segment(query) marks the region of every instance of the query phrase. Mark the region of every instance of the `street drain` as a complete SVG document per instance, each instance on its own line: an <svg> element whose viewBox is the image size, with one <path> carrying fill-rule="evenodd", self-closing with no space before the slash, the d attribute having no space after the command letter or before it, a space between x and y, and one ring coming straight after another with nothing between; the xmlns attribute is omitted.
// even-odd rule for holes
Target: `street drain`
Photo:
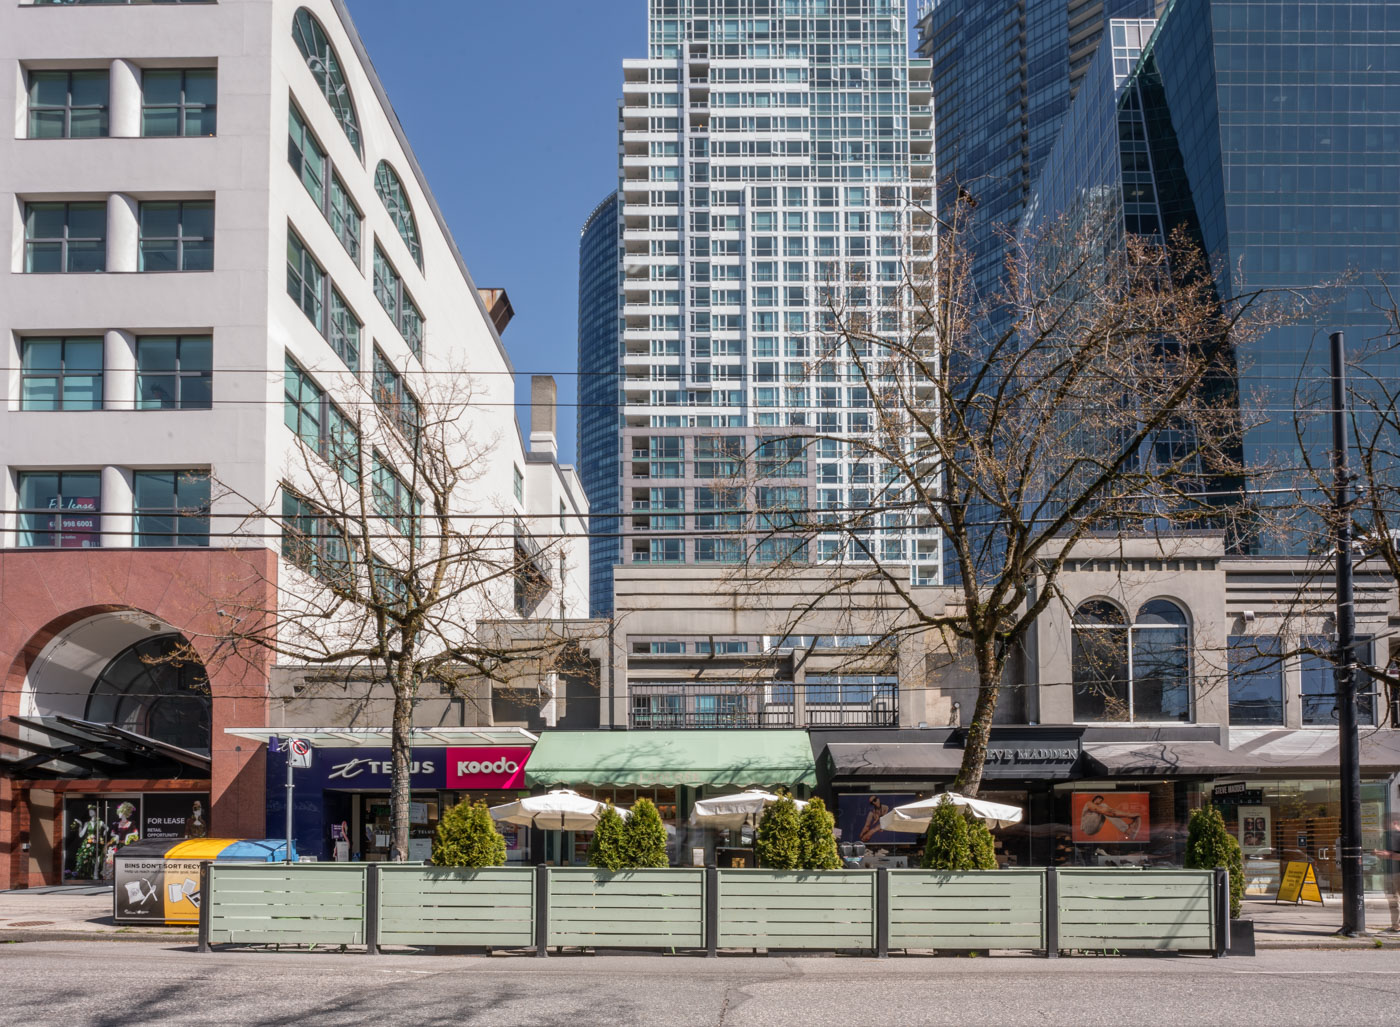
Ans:
<svg viewBox="0 0 1400 1027"><path fill-rule="evenodd" d="M15 928L50 926L55 922L49 921L23 921L21 922L14 922L5 926Z"/></svg>

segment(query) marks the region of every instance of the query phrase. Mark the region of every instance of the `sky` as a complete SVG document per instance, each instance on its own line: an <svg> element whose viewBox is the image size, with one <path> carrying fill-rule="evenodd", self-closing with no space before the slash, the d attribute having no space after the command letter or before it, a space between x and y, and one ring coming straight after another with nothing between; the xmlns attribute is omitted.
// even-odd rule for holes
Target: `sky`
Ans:
<svg viewBox="0 0 1400 1027"><path fill-rule="evenodd" d="M617 102L621 95L623 58L646 57L646 0L507 0L347 0L351 13L476 285L506 288L516 314L502 337L517 373L517 400L528 402L530 373L553 373L559 384L559 441L561 462L575 460L578 246L580 229L593 208L617 187ZM522 422L528 435L527 411L521 409Z"/></svg>
<svg viewBox="0 0 1400 1027"><path fill-rule="evenodd" d="M347 0L353 18L476 285L506 288L516 315L502 337L517 373L517 402L528 402L530 373L553 373L559 385L558 427L561 462L575 461L577 337L577 265L579 232L590 211L617 186L617 102L621 95L623 59L646 57L646 0ZM528 436L528 410L519 411Z"/></svg>

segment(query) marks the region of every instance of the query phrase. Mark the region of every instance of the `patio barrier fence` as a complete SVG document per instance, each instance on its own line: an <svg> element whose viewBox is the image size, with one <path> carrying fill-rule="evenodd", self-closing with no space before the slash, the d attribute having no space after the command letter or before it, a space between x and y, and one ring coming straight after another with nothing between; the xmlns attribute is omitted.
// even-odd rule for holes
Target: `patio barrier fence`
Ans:
<svg viewBox="0 0 1400 1027"><path fill-rule="evenodd" d="M551 947L702 950L713 957L718 949L861 950L883 957L892 949L962 952L996 949L1033 950L1052 958L1063 952L1180 951L1224 956L1229 944L1229 897L1226 870L1024 869L953 873L919 870L780 871L763 869L671 868L612 872L572 867L506 867L472 870L417 864L264 864L214 862L202 864L199 945L206 952L212 943L362 945L373 954L381 945L532 949L543 958Z"/></svg>

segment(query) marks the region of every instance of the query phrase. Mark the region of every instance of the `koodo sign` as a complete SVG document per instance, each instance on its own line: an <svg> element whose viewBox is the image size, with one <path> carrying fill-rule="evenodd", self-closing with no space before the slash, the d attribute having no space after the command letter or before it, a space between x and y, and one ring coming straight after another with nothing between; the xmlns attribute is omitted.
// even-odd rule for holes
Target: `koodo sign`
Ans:
<svg viewBox="0 0 1400 1027"><path fill-rule="evenodd" d="M493 747L459 747L447 749L446 787L452 789L514 789L524 787L524 771L531 749L527 747Z"/></svg>

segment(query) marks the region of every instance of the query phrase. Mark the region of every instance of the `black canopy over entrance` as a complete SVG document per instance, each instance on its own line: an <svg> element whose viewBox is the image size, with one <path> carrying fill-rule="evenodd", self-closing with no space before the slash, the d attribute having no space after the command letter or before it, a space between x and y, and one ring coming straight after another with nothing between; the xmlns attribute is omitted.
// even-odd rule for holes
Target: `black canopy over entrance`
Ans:
<svg viewBox="0 0 1400 1027"><path fill-rule="evenodd" d="M102 724L62 715L39 717L10 716L11 729L0 733L0 744L20 750L21 756L0 756L0 773L13 778L34 779L105 779L208 778L212 761L209 756L110 724Z"/></svg>

